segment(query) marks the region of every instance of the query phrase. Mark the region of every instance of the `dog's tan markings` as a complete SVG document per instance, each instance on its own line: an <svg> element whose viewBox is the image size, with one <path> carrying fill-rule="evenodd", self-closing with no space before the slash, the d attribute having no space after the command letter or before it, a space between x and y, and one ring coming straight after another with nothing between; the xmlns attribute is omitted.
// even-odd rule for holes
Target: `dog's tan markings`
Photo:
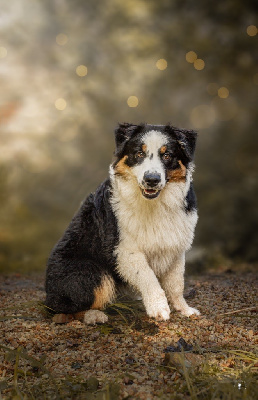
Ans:
<svg viewBox="0 0 258 400"><path fill-rule="evenodd" d="M108 303L112 302L115 296L115 285L113 280L110 276L104 275L102 278L100 286L95 289L94 292L94 302L91 307L92 310L96 310L103 309L107 303ZM88 315L90 310L84 310L86 311L81 311L76 313L72 315L73 318L82 322L85 322L85 319L87 315ZM104 322L106 321L98 320L98 322ZM85 323L91 324L91 322L87 322ZM65 322L69 322L71 320L67 321L69 320L65 321Z"/></svg>
<svg viewBox="0 0 258 400"><path fill-rule="evenodd" d="M83 322L84 320L84 316L86 311L82 311L78 312L74 314L73 315L75 319L80 321Z"/></svg>
<svg viewBox="0 0 258 400"><path fill-rule="evenodd" d="M148 145L144 144L142 146L142 150L145 154L147 151L147 146Z"/></svg>
<svg viewBox="0 0 258 400"><path fill-rule="evenodd" d="M124 156L115 166L115 173L124 177L127 177L132 174L130 167L125 164L125 163L128 158L128 156Z"/></svg>
<svg viewBox="0 0 258 400"><path fill-rule="evenodd" d="M55 314L53 318L52 317L52 321L56 323L57 324L63 324L71 322L74 318L74 315L70 314Z"/></svg>
<svg viewBox="0 0 258 400"><path fill-rule="evenodd" d="M162 146L160 149L160 153L161 155L165 153L167 150L167 146Z"/></svg>
<svg viewBox="0 0 258 400"><path fill-rule="evenodd" d="M110 276L104 275L102 278L100 286L95 289L94 292L94 302L91 307L91 309L103 309L107 303L111 303L115 296L115 286L114 281Z"/></svg>
<svg viewBox="0 0 258 400"><path fill-rule="evenodd" d="M180 160L178 162L180 166L179 168L172 170L168 171L168 181L171 182L180 182L185 181L186 177L186 168L182 163Z"/></svg>

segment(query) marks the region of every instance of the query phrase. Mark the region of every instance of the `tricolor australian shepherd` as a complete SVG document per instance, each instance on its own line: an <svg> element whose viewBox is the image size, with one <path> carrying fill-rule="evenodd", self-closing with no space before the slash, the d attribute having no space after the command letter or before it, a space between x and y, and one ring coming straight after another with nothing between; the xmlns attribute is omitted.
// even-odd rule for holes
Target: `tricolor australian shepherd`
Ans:
<svg viewBox="0 0 258 400"><path fill-rule="evenodd" d="M95 193L86 198L64 234L54 248L49 258L46 279L46 306L58 313L83 315L84 322L90 324L107 321L107 317L102 310L109 303L113 301L120 286L127 285L141 295L148 316L161 320L168 320L170 316L170 305L186 316L200 314L198 310L188 306L183 296L184 284L185 254L192 244L197 217L196 200L192 182L193 160L196 138L196 132L189 130L183 130L171 126L122 123L115 131L116 150L114 163L110 167L110 177L99 186Z"/></svg>

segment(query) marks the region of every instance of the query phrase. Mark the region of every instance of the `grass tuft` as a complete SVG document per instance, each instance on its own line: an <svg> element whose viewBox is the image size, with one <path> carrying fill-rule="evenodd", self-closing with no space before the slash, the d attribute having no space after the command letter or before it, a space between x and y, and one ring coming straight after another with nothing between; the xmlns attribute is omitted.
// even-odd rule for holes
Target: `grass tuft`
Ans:
<svg viewBox="0 0 258 400"><path fill-rule="evenodd" d="M188 357L189 354L183 352L179 353L166 354L165 360L166 364L166 368L178 371L184 378L190 399L195 400L256 400L258 391L258 358L256 353L239 350L221 350L221 354L233 356L234 368L225 366L221 368L210 361L210 357L211 353L206 353L201 364L195 362Z"/></svg>

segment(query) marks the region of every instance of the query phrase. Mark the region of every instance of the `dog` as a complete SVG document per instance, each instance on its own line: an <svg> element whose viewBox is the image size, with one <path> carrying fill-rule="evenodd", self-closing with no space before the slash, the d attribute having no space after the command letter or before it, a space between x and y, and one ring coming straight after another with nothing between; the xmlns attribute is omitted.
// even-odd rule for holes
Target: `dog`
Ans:
<svg viewBox="0 0 258 400"><path fill-rule="evenodd" d="M161 321L170 320L170 305L187 317L200 314L198 310L189 306L183 296L184 285L185 253L191 246L198 217L195 194L192 181L194 166L193 162L197 133L191 130L184 130L169 125L158 125L121 123L115 130L115 161L110 165L109 178L100 185L94 194L90 194L82 204L62 237L53 249L48 261L46 276L46 306L55 313L81 315L86 324L105 323L108 318L103 310L107 304L113 302L120 287L124 285L128 286L141 296L147 315Z"/></svg>

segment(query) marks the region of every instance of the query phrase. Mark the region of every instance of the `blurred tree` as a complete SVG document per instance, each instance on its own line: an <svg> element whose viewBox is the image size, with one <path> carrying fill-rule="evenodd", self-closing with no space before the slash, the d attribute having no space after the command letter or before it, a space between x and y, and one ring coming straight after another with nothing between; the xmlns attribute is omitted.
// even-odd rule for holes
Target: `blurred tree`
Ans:
<svg viewBox="0 0 258 400"><path fill-rule="evenodd" d="M69 221L82 199L106 177L114 146L113 130L118 121L165 123L169 121L178 126L197 129L199 136L196 158L197 167L195 181L199 200L200 216L195 244L215 252L219 249L225 256L248 261L257 261L257 232L258 219L256 201L258 191L255 173L257 165L256 149L257 145L256 130L257 122L256 97L258 78L256 66L257 58L257 30L255 26L247 33L247 28L255 24L256 1L223 0L212 3L206 1L130 0L123 2L119 0L88 1L48 0L44 1L14 0L8 3L0 0L2 12L0 22L0 83L4 96L0 102L0 119L2 154L0 162L2 190L0 197L1 215L0 241L2 268L14 269L43 269L49 251ZM129 107L127 101L130 96L136 96L136 103Z"/></svg>

